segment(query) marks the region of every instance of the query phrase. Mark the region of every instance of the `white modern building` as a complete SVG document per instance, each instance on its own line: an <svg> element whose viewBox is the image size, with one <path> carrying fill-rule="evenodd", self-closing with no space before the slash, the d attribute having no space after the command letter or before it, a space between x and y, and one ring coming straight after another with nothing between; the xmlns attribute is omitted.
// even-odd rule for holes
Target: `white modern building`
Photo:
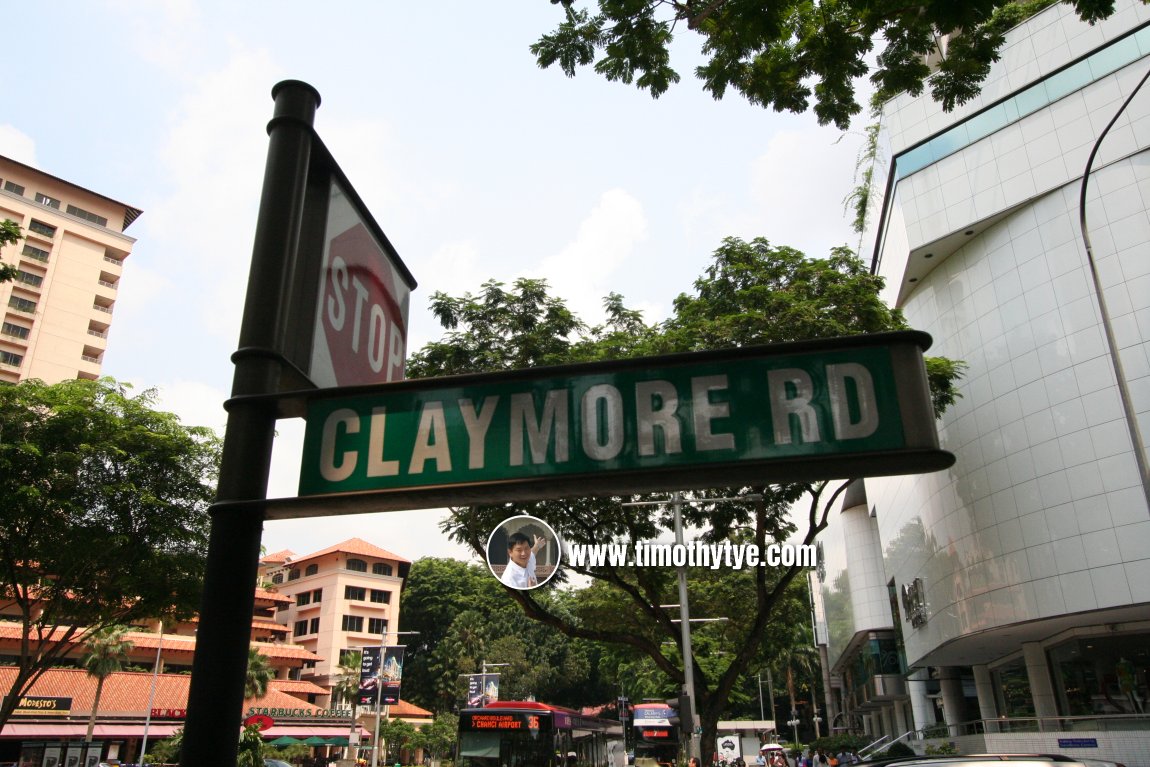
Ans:
<svg viewBox="0 0 1150 767"><path fill-rule="evenodd" d="M1079 21L1070 5L1056 3L1012 30L979 98L947 114L928 95L900 95L882 107L879 155L862 254L886 280L887 300L935 340L928 353L966 362L960 399L938 423L943 447L958 457L952 469L931 474L865 480L852 486L823 538L824 562L815 578L817 620L832 674L832 725L910 741L917 749L944 739L963 751L1056 752L1150 766L1150 493L1144 460L1150 428L1150 87L1139 84L1150 70L1150 8L1137 0L1119 0L1112 18L1092 26ZM1084 177L1089 251L1079 219Z"/></svg>

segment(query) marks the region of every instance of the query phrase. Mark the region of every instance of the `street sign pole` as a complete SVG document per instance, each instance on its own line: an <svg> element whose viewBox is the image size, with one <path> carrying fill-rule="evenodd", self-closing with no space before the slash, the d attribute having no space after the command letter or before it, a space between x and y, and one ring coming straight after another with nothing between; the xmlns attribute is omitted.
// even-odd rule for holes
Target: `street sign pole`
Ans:
<svg viewBox="0 0 1150 767"><path fill-rule="evenodd" d="M285 364L276 353L284 328L285 297L291 290L301 223L314 116L321 99L313 87L298 81L284 81L273 87L274 115L268 126L269 146L238 349L233 356L235 367L217 494L217 504L213 507L207 563L180 764L189 767L236 763L261 536L270 465L276 417L275 407L266 400L243 398L275 392ZM223 501L258 501L242 509L220 505Z"/></svg>

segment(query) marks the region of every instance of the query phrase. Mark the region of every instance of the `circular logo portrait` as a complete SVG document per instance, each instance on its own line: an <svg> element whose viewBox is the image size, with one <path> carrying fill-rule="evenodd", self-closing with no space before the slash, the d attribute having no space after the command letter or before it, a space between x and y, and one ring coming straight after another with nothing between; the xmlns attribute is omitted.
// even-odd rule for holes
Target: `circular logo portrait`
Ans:
<svg viewBox="0 0 1150 767"><path fill-rule="evenodd" d="M487 562L493 574L505 585L521 590L532 589L549 581L559 568L561 556L561 541L552 528L541 519L530 516L519 516L506 519L489 536L487 544Z"/></svg>

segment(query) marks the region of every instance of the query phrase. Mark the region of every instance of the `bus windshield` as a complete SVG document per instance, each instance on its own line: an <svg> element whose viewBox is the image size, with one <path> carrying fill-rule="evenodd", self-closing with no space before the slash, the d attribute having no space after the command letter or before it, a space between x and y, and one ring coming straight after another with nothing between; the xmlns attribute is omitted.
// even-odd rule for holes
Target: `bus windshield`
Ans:
<svg viewBox="0 0 1150 767"><path fill-rule="evenodd" d="M497 715L465 714L467 721L461 721L459 740L460 767L551 767L555 760L555 746L549 717L533 715L501 713Z"/></svg>

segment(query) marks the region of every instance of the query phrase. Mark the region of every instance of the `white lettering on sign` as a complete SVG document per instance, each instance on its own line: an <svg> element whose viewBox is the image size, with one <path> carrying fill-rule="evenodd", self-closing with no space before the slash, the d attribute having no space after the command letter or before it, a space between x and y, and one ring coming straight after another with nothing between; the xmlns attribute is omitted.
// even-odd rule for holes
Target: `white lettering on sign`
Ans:
<svg viewBox="0 0 1150 767"><path fill-rule="evenodd" d="M327 414L320 430L319 474L330 483L344 481L357 471L361 451L367 477L459 472L451 452L455 441L457 463L477 472L488 468L488 454L504 456L511 467L584 459L597 462L614 461L628 453L635 458L683 454L683 433L688 423L694 451L737 450L752 423L778 445L817 443L827 431L837 440L858 440L876 433L881 422L872 373L862 364L848 362L824 366L825 395L816 407L816 389L811 373L797 367L768 370L760 408L750 415L732 413L727 374L696 376L681 384L690 394L681 398L673 381L657 379L635 383L632 395L611 383L593 383L576 396L572 388L554 388L541 393L529 391L484 396L421 400L416 411L392 416L399 423L390 428L387 408L377 405L364 414L339 406ZM366 427L367 439L348 439ZM725 418L729 425L719 430L715 422ZM572 430L579 430L579 439L572 441Z"/></svg>
<svg viewBox="0 0 1150 767"><path fill-rule="evenodd" d="M768 372L768 383L775 444L792 444L792 417L798 422L801 442L817 442L820 438L816 410L810 405L814 394L814 388L808 373L799 369L779 369Z"/></svg>
<svg viewBox="0 0 1150 767"><path fill-rule="evenodd" d="M357 433L360 427L358 414L351 409L341 408L331 413L325 421L322 437L320 472L322 477L327 481L336 482L345 480L354 472L357 460L356 452L346 451L341 455L336 455L336 443L341 425L346 433Z"/></svg>
<svg viewBox="0 0 1150 767"><path fill-rule="evenodd" d="M485 447L486 433L489 428L499 400L499 396L493 396L484 399L481 409L477 413L471 400L466 398L459 400L459 407L469 439L469 452L468 469L482 469L485 465Z"/></svg>
<svg viewBox="0 0 1150 767"><path fill-rule="evenodd" d="M451 460L442 401L432 401L425 404L421 412L417 433L411 459L409 473L414 474L422 473L427 460L436 461L436 471L451 471Z"/></svg>
<svg viewBox="0 0 1150 767"><path fill-rule="evenodd" d="M840 439L856 439L868 437L877 430L879 423L878 406L872 376L865 366L855 363L829 364L826 369L827 380L831 398L831 409L836 437ZM852 401L847 384L848 379L854 383L859 418L857 422L851 422L848 402Z"/></svg>
<svg viewBox="0 0 1150 767"><path fill-rule="evenodd" d="M681 453L680 421L675 417L679 406L677 390L672 383L662 380L655 380L636 383L636 412L638 443L638 451L640 456L652 456L656 455L655 430L658 429L662 436L665 455Z"/></svg>
<svg viewBox="0 0 1150 767"><path fill-rule="evenodd" d="M331 259L331 283L332 291L327 300L327 318L332 329L338 333L342 332L348 319L348 289L354 293L354 307L351 318L350 339L350 351L358 356L365 353L368 364L373 372L379 373L383 370L385 361L389 361L391 369L403 364L404 340L403 331L396 323L388 323L386 311L379 303L370 301L370 290L357 276L350 274L347 263L339 255ZM386 380L392 380L390 370ZM361 352L361 341L366 351Z"/></svg>
<svg viewBox="0 0 1150 767"><path fill-rule="evenodd" d="M532 393L518 393L511 396L511 417L510 466L523 466L523 437L526 432L530 453L530 459L532 464L543 464L547 462L546 455L548 443L553 430L555 438L554 460L558 463L567 462L569 455L568 394L567 390L551 390L546 393L543 413L536 419L534 400Z"/></svg>
<svg viewBox="0 0 1150 767"><path fill-rule="evenodd" d="M712 402L710 396L712 392L725 390L728 386L727 376L723 375L695 377L691 379L692 389L692 409L696 448L700 450L730 450L735 448L734 434L726 433L715 434L712 430L712 419L729 417L729 402Z"/></svg>
<svg viewBox="0 0 1150 767"><path fill-rule="evenodd" d="M369 447L367 473L368 477L395 476L399 474L399 462L395 460L383 460L384 444L384 439L386 431L386 407L375 407L372 411L369 438Z"/></svg>
<svg viewBox="0 0 1150 767"><path fill-rule="evenodd" d="M609 460L615 458L622 450L624 438L622 396L617 388L608 384L599 384L589 388L582 397L582 447L586 456L594 460Z"/></svg>

